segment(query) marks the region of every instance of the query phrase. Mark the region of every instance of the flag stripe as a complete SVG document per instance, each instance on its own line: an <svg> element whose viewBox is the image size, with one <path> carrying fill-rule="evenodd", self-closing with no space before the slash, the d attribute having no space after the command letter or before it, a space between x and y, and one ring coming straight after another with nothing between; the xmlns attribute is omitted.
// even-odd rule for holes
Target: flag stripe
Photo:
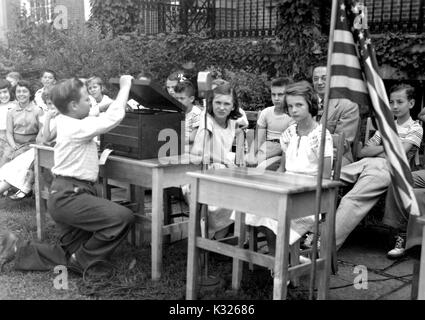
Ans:
<svg viewBox="0 0 425 320"><path fill-rule="evenodd" d="M365 88L363 80L355 79L356 78L351 78L348 76L332 76L331 79L331 88L334 87L346 86L347 87L354 91L358 91L360 92L367 93L366 86Z"/></svg>
<svg viewBox="0 0 425 320"><path fill-rule="evenodd" d="M345 66L358 69L361 74L360 66L357 56L349 55L342 53L333 53L332 56L332 65L338 65Z"/></svg>
<svg viewBox="0 0 425 320"><path fill-rule="evenodd" d="M353 34L349 31L342 29L335 29L334 34L334 42L344 42L353 44L354 42Z"/></svg>
<svg viewBox="0 0 425 320"><path fill-rule="evenodd" d="M356 46L342 42L337 42L335 43L334 44L333 53L339 53L348 54L350 55L357 56Z"/></svg>
<svg viewBox="0 0 425 320"><path fill-rule="evenodd" d="M355 79L353 80L358 80L359 83L358 86L363 89L360 91L366 91L366 87L364 81L363 75L360 69L353 68L342 65L335 65L331 66L332 78L339 76L340 77L347 77Z"/></svg>
<svg viewBox="0 0 425 320"><path fill-rule="evenodd" d="M345 87L333 87L331 90L330 95L330 99L340 99L345 98L351 100L360 105L364 104L365 103L363 102L368 100L368 94L366 93L350 90L349 88Z"/></svg>

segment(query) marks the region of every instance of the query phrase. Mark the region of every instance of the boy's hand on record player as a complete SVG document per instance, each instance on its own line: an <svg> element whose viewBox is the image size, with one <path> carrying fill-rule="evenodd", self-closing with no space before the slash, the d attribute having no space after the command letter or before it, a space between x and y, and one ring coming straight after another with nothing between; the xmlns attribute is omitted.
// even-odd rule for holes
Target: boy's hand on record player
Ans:
<svg viewBox="0 0 425 320"><path fill-rule="evenodd" d="M120 78L120 87L121 89L125 87L131 87L132 81L134 78L133 76L129 75L122 75Z"/></svg>

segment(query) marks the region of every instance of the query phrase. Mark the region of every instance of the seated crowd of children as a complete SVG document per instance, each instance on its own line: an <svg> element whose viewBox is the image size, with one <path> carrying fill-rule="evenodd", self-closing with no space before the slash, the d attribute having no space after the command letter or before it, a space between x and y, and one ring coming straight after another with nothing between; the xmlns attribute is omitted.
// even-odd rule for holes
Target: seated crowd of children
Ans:
<svg viewBox="0 0 425 320"><path fill-rule="evenodd" d="M36 143L54 146L54 178L48 203L49 211L61 232L61 247L42 247L32 243L17 244L17 238L9 234L9 256L17 256L15 268L22 270L34 269L23 256L24 249L38 261L37 270L45 270L56 264L66 264L81 272L97 260L106 259L124 238L133 220L131 212L127 209L98 197L93 184L97 181L98 163L96 137L117 126L123 118L133 77L121 76L118 96L113 100L105 94L105 86L99 77L91 77L84 83L75 78L57 82L54 71L46 70L41 75L42 88L34 93L31 85L14 72L0 82L0 194L15 189L12 199L21 199L31 194L33 181L34 152L30 145ZM345 133L344 161L341 171L341 181L353 187L342 199L336 213L336 243L339 248L350 233L387 190L391 183L380 133L376 133L355 156L352 152L360 118L358 106L347 99L330 99L327 127L323 128L321 103L324 98L324 87L327 72L326 67L320 66L313 69L312 85L307 81L295 82L289 78L274 79L271 83L271 100L274 105L263 108L258 118L255 138L246 155L247 166L266 167L270 170L285 171L291 174L318 175L321 130L326 130L324 176L330 178L333 159L332 134ZM214 80L211 96L205 101L198 100L195 85L177 71L167 78L164 89L185 107L185 151L206 161L209 168L235 167L235 154L232 149L237 132L248 127L248 120L238 101L236 88L222 78ZM410 110L414 105L413 87L404 84L390 88L390 103L399 135L408 159L412 157L420 145L423 133L421 125L410 117ZM408 218L395 211L393 191L389 189L384 222L395 228L398 236L395 247L388 255L392 257L400 257L405 251L405 234ZM208 236L217 238L225 236L233 222L232 211L223 208L209 207ZM274 254L276 227L276 221L246 214L246 224L261 227L267 237L270 254ZM313 230L313 216L291 221L290 245ZM6 260L4 247L0 247L0 266ZM270 167L268 161L276 157L280 160ZM189 196L190 188L185 185L182 192ZM150 78L150 75L142 74L137 78ZM43 261L37 260L37 256L44 256ZM68 197L73 194L72 202Z"/></svg>

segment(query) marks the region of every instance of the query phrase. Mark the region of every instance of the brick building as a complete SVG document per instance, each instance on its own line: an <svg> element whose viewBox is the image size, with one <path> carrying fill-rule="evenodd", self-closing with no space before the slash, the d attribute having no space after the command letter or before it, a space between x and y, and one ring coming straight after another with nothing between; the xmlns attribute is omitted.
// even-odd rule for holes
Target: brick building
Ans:
<svg viewBox="0 0 425 320"><path fill-rule="evenodd" d="M14 28L15 24L15 18L18 12L22 10L36 19L37 20L52 21L54 14L55 8L61 8L57 6L64 6L66 9L68 17L68 25L85 23L85 5L84 0L23 0L19 1L15 0L0 0L0 42L6 43L7 37L7 32Z"/></svg>
<svg viewBox="0 0 425 320"><path fill-rule="evenodd" d="M19 10L19 6L17 1L9 0L0 0L0 44L7 44L7 32L11 29L12 29L15 24L14 16L15 17L16 16L16 12Z"/></svg>

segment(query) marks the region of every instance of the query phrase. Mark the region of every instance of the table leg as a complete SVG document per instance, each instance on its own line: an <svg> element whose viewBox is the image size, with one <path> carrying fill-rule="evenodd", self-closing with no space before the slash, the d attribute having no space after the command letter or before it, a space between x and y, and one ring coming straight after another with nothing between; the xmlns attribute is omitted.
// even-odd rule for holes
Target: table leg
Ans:
<svg viewBox="0 0 425 320"><path fill-rule="evenodd" d="M418 293L418 300L425 300L425 226L421 229L423 230L422 235L422 244L420 262L419 280Z"/></svg>
<svg viewBox="0 0 425 320"><path fill-rule="evenodd" d="M276 251L274 271L273 300L279 300L286 299L287 293L288 266L289 260L289 231L290 221L287 217L287 200L288 199L284 198L279 200L277 211L279 217L278 220L278 227L276 241Z"/></svg>
<svg viewBox="0 0 425 320"><path fill-rule="evenodd" d="M138 247L142 246L143 242L150 242L150 233L146 235L145 230L150 230L150 228L145 227L147 221L141 217L146 217L144 209L144 197L145 189L139 186L130 184L129 189L130 191L128 200L133 204L135 204L135 208L134 213L136 218L136 222L133 227L130 234L130 243Z"/></svg>
<svg viewBox="0 0 425 320"><path fill-rule="evenodd" d="M137 186L135 186L134 189L134 195L132 195L134 198L135 203L137 203L137 214L142 216L146 216L145 209L144 210L145 198L145 188ZM150 240L150 233L146 234L145 230L149 230L149 228L145 227L146 221L142 221L142 224L138 223L135 227L135 238L136 244L137 246L141 246L143 242L149 242Z"/></svg>
<svg viewBox="0 0 425 320"><path fill-rule="evenodd" d="M186 297L187 300L193 300L197 298L198 281L199 271L199 250L196 245L196 238L201 235L200 224L200 208L197 201L198 191L198 179L194 179L194 181L191 185L190 213L188 229L188 249L187 272Z"/></svg>
<svg viewBox="0 0 425 320"><path fill-rule="evenodd" d="M325 300L328 298L329 290L329 285L332 262L332 246L334 237L335 227L335 205L329 200L330 206L326 215L326 219L323 225L323 228L321 234L321 241L320 256L325 259L324 266L323 270L319 271L318 282L318 300ZM326 196L331 199L335 199L335 191L329 191L331 192L326 192Z"/></svg>
<svg viewBox="0 0 425 320"><path fill-rule="evenodd" d="M252 251L256 252L257 250L258 245L257 241L257 237L258 231L257 233L257 228L253 226L249 226L248 229L249 236L248 234L249 240L249 249ZM251 262L249 262L249 269L250 271L254 271L254 264Z"/></svg>
<svg viewBox="0 0 425 320"><path fill-rule="evenodd" d="M234 236L236 236L238 240L238 244L236 245L240 248L243 248L246 233L245 226L245 214L241 212L235 211L235 219ZM233 258L232 279L232 287L235 291L240 289L240 284L242 279L243 265L243 261L239 259Z"/></svg>
<svg viewBox="0 0 425 320"><path fill-rule="evenodd" d="M42 197L42 191L44 186L39 159L39 150L35 148L34 175L35 180L34 185L35 194L36 210L37 237L39 241L43 240L44 236L45 226L45 217L47 209L46 202Z"/></svg>
<svg viewBox="0 0 425 320"><path fill-rule="evenodd" d="M162 228L164 224L163 197L163 188L162 184L163 176L163 169L154 168L152 174L152 229L151 233L152 239L152 279L157 281L161 277L162 265L162 255L163 243Z"/></svg>
<svg viewBox="0 0 425 320"><path fill-rule="evenodd" d="M418 293L419 279L420 261L421 260L414 259L413 266L413 272L411 290L411 300L417 300L418 298Z"/></svg>

